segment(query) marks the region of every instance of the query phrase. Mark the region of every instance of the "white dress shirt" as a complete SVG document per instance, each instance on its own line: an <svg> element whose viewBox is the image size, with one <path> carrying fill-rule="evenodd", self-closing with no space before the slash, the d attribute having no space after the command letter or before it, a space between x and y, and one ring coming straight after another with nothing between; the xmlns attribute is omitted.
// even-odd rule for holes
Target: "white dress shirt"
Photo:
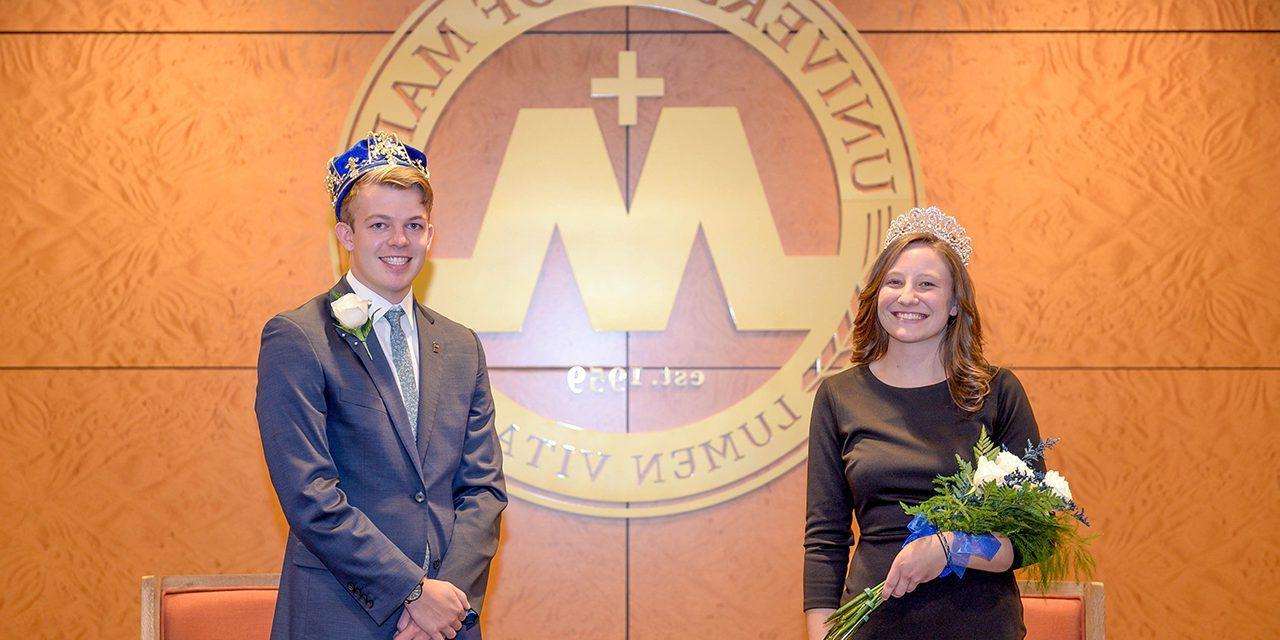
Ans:
<svg viewBox="0 0 1280 640"><path fill-rule="evenodd" d="M385 318L385 312L392 307L399 306L405 311L400 323L407 340L409 356L417 385L421 388L421 378L418 360L419 352L418 335L416 329L416 315L412 290L397 304L388 301L358 280L352 272L348 271L344 278L359 298L370 302L369 316L375 319L373 326L374 332L403 399L404 393L399 377L394 373L397 369L393 359L390 338L390 321Z"/></svg>
<svg viewBox="0 0 1280 640"><path fill-rule="evenodd" d="M358 280L352 272L348 271L345 278L355 294L360 298L370 302L369 315L375 319L373 329L391 372L403 399L404 390L399 378L395 373L397 369L392 354L390 335L390 322L385 316L385 311L394 306L400 306L405 312L400 323L407 339L408 353L417 386L421 389L422 383L418 357L419 343L416 328L416 315L412 290L397 304L391 303ZM431 554L430 542L428 542L421 566L426 570L430 566ZM416 396L410 401L417 402Z"/></svg>

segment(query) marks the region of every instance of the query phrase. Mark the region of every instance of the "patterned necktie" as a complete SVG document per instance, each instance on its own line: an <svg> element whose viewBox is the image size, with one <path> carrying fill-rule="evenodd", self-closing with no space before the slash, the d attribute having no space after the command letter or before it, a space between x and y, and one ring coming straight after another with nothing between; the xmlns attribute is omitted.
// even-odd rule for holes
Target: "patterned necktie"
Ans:
<svg viewBox="0 0 1280 640"><path fill-rule="evenodd" d="M390 308L384 315L390 324L390 338L392 358L400 384L402 399L406 408L415 442L417 437L418 389L411 359L408 352L409 347L407 339L399 320L406 314L400 306Z"/></svg>

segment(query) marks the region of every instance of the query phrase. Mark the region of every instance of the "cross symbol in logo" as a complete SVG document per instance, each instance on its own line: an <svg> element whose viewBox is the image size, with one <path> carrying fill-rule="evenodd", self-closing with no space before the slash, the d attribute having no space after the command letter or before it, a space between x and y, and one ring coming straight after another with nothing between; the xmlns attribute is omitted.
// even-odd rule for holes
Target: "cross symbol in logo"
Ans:
<svg viewBox="0 0 1280 640"><path fill-rule="evenodd" d="M618 55L618 78L591 78L591 92L593 98L602 98L614 97L618 98L618 122L620 126L632 126L637 124L637 107L638 97L662 97L665 91L663 78L637 78L637 54L633 51L621 51Z"/></svg>

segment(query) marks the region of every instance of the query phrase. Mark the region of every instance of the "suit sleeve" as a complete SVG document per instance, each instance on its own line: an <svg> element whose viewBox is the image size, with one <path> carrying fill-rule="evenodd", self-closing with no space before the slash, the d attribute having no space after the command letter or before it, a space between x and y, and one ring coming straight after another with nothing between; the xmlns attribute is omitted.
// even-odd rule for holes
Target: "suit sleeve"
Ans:
<svg viewBox="0 0 1280 640"><path fill-rule="evenodd" d="M817 608L838 608L853 543L852 524L853 500L845 475L839 425L831 406L828 381L820 386L815 398L811 419L809 443L806 529L803 575L805 610Z"/></svg>
<svg viewBox="0 0 1280 640"><path fill-rule="evenodd" d="M1024 389L1017 377L1009 369L1000 369L993 378L991 395L996 403L996 414L993 438L1010 452L1021 457L1026 451L1029 442L1038 445L1041 441L1038 425ZM1011 570L1022 568L1024 559L1015 546ZM1044 459L1032 463L1032 467L1039 471L1045 471Z"/></svg>
<svg viewBox="0 0 1280 640"><path fill-rule="evenodd" d="M378 624L383 623L402 606L402 601L426 573L376 527L363 512L350 504L340 486L337 470L330 453L326 429L326 409L324 372L315 351L300 326L279 315L265 325L259 358L256 412L267 465L283 511L293 534L314 554Z"/></svg>
<svg viewBox="0 0 1280 640"><path fill-rule="evenodd" d="M480 612L485 594L490 563L498 547L500 516L508 501L502 469L502 457L497 433L494 426L495 414L482 344L472 331L477 347L478 368L468 416L461 457L452 485L455 519L452 542L443 560L437 578L450 582L465 592L472 607Z"/></svg>

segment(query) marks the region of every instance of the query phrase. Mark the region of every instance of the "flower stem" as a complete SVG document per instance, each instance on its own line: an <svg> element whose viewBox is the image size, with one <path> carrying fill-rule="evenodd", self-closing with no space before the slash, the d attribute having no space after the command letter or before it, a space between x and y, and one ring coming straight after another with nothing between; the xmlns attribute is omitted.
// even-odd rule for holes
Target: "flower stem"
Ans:
<svg viewBox="0 0 1280 640"><path fill-rule="evenodd" d="M885 583L881 582L876 586L866 589L836 610L826 621L831 624L828 630L824 640L846 640L854 634L869 618L870 614L884 602L881 596Z"/></svg>

